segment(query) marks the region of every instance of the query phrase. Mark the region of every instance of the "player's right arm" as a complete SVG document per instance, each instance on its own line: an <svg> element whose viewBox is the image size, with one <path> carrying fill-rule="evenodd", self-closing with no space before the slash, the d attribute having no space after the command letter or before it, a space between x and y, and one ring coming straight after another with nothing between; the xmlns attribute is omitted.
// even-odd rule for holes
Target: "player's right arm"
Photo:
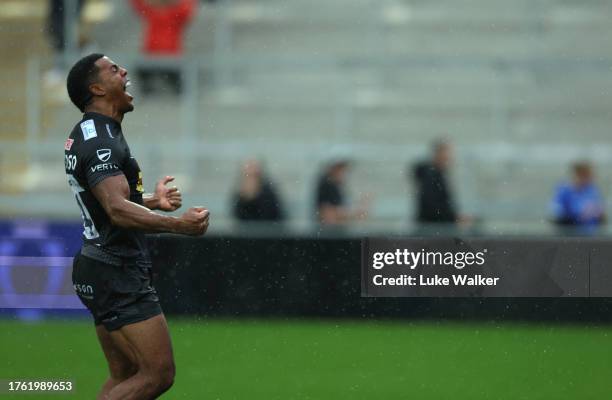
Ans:
<svg viewBox="0 0 612 400"><path fill-rule="evenodd" d="M105 134L105 128L89 120L81 124L86 124L88 136L84 134L84 141L74 150L76 159L76 166L74 173L80 175L102 207L113 225L128 229L134 229L151 232L166 232L193 235L202 235L208 227L208 211L203 208L191 208L179 218L157 214L135 202L130 201L130 187L124 172L130 156L117 139Z"/></svg>
<svg viewBox="0 0 612 400"><path fill-rule="evenodd" d="M129 200L130 188L124 174L119 174L104 178L91 189L93 194L100 203L109 217L113 225L128 229L135 229L153 232L165 232L192 235L201 235L206 232L209 220L209 211L201 207L192 207L180 217L167 216L158 214L143 206Z"/></svg>

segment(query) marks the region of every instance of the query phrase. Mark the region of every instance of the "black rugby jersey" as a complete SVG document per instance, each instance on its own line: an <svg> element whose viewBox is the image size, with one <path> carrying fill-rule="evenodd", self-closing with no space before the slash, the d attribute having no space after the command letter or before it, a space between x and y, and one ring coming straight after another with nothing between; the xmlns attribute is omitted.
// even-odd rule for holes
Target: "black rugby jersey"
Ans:
<svg viewBox="0 0 612 400"><path fill-rule="evenodd" d="M65 144L65 168L69 185L73 192L82 216L84 229L83 233L84 249L89 249L86 255L104 261L115 258L150 260L143 231L126 229L113 225L102 206L90 189L107 177L124 174L128 182L130 191L130 201L143 205L143 195L142 174L137 162L132 156L128 145L123 135L120 124L112 118L96 113L84 113L83 119L75 126Z"/></svg>

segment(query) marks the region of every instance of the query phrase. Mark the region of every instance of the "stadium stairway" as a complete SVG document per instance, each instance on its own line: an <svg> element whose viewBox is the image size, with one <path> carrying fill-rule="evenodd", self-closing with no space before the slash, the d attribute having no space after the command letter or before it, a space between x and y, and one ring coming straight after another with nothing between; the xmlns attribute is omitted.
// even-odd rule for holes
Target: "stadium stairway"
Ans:
<svg viewBox="0 0 612 400"><path fill-rule="evenodd" d="M46 86L43 81L43 71L52 66L52 57L45 31L48 1L44 0L5 0L0 5L0 52L3 56L0 80L3 85L4 94L0 99L0 138L2 142L0 153L0 175L2 179L0 194L23 193L44 189L47 175L45 162L40 163L34 162L33 152L38 152L40 145L52 132L55 115L63 109L68 101L64 83L60 82L56 85ZM84 11L84 27L100 21L109 12L103 0L89 1ZM51 172L57 169L54 165Z"/></svg>

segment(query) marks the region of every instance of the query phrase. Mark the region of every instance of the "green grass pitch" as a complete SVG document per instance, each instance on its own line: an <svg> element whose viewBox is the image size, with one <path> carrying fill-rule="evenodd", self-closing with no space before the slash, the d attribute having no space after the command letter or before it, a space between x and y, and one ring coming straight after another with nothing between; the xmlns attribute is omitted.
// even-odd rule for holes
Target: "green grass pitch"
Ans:
<svg viewBox="0 0 612 400"><path fill-rule="evenodd" d="M284 399L526 399L603 399L612 397L612 327L591 327L477 323L398 322L310 320L203 320L171 319L169 323L174 345L177 373L175 385L162 399ZM76 381L77 393L70 395L0 395L0 400L36 398L92 399L106 376L106 366L91 323L84 321L52 321L29 323L0 320L0 379L23 378L70 378Z"/></svg>

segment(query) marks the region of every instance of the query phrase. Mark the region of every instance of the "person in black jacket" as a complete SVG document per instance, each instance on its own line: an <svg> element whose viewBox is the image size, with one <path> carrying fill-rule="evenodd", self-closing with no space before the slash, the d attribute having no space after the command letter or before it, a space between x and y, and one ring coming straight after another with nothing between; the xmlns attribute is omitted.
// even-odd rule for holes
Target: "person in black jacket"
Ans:
<svg viewBox="0 0 612 400"><path fill-rule="evenodd" d="M449 143L439 140L433 143L431 160L419 163L414 168L414 178L418 194L417 203L417 221L424 224L433 223L444 223L453 224L458 221L458 217L451 189L448 183L447 172L452 160L452 149Z"/></svg>
<svg viewBox="0 0 612 400"><path fill-rule="evenodd" d="M241 221L274 221L278 222L284 220L284 215L281 202L272 183L266 178L261 165L257 160L249 160L243 165L241 178L238 189L234 195L233 200L233 213L235 218Z"/></svg>
<svg viewBox="0 0 612 400"><path fill-rule="evenodd" d="M356 208L350 207L345 195L345 186L347 177L351 164L349 160L339 159L331 162L325 167L318 181L315 194L315 215L318 221L321 225L332 226L339 226L354 220L362 220L367 217L370 199L369 194L364 194Z"/></svg>

